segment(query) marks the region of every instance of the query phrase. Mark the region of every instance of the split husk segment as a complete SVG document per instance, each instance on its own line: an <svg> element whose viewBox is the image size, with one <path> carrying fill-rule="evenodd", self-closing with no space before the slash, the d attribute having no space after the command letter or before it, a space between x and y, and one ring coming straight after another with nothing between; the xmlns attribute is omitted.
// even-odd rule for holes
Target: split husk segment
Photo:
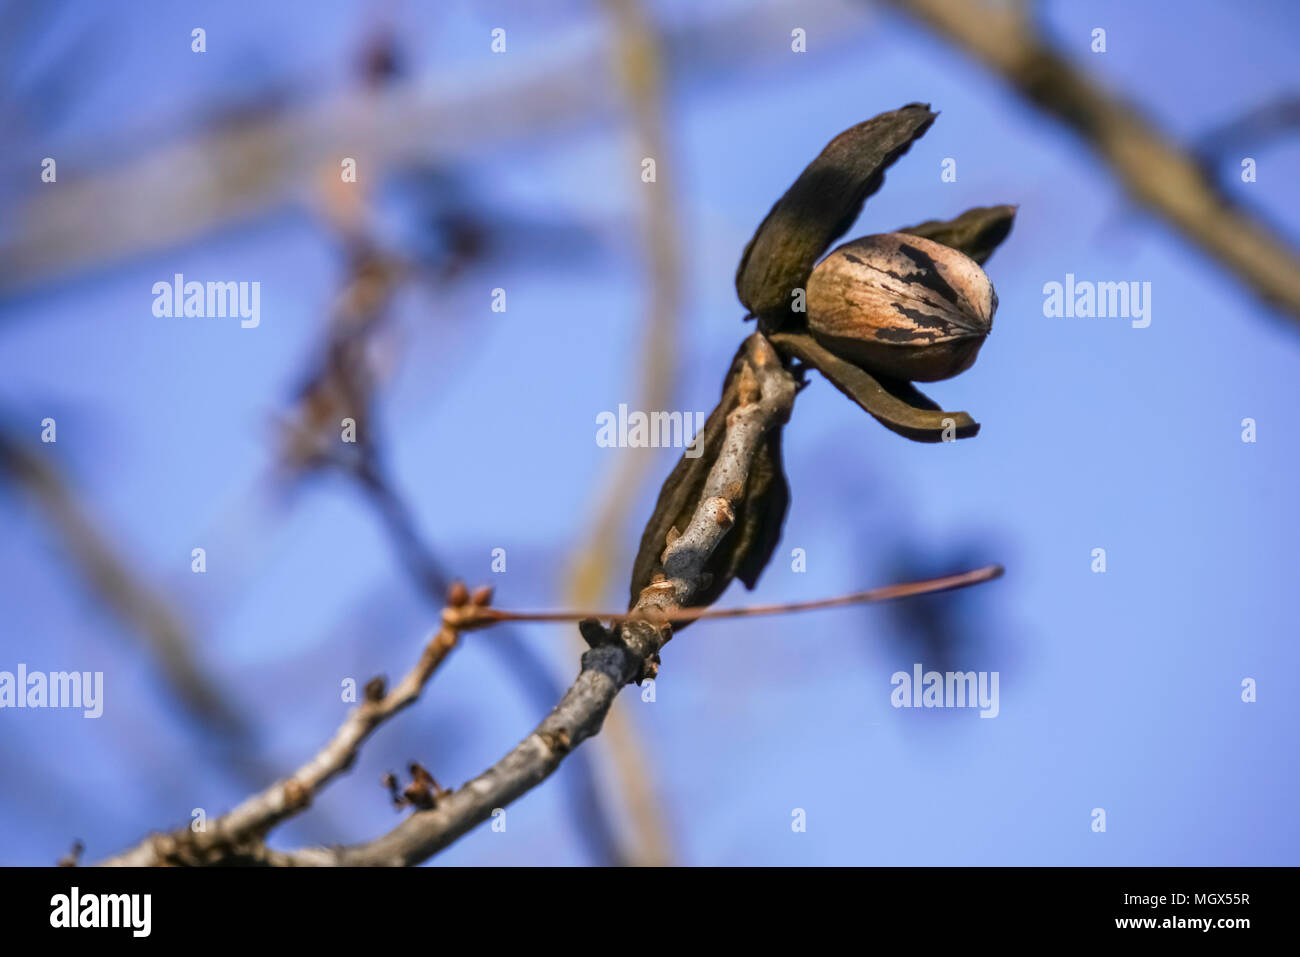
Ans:
<svg viewBox="0 0 1300 957"><path fill-rule="evenodd" d="M705 571L711 576L709 584L692 597L691 606L707 606L715 601L737 576L752 590L777 545L790 499L781 453L781 429L775 428L767 434L756 454L731 529L711 557ZM629 608L634 606L641 592L663 570L661 560L671 529L684 530L695 512L710 471L719 454L725 435L727 417L739 404L739 382L748 348L742 344L724 381L723 395L696 440L700 453L696 458L683 455L664 483L654 511L645 528L631 576Z"/></svg>
<svg viewBox="0 0 1300 957"><path fill-rule="evenodd" d="M914 103L853 126L833 139L807 167L766 216L745 249L737 271L736 286L740 302L759 320L760 331L774 332L802 318L792 310L792 291L803 288L818 258L850 228L859 215L866 199L882 186L885 171L930 127L937 115L927 105Z"/></svg>
<svg viewBox="0 0 1300 957"><path fill-rule="evenodd" d="M867 199L882 186L886 169L926 132L937 116L926 104L913 103L857 125L836 136L806 168L763 220L743 253L736 279L738 297L781 351L812 366L889 429L916 441L936 442L944 439L944 418L956 422L951 437L966 438L978 433L978 424L965 412L947 413L908 382L889 381L836 358L806 335L806 316L792 310L794 289L805 289L814 266L831 244L852 226ZM1012 205L971 208L953 220L932 220L896 231L930 239L960 251L982 266L1010 232L1017 209Z"/></svg>

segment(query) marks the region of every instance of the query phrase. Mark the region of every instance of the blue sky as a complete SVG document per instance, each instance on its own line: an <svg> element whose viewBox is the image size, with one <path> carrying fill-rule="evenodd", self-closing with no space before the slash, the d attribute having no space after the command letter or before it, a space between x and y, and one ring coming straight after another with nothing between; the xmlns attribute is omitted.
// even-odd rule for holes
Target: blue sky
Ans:
<svg viewBox="0 0 1300 957"><path fill-rule="evenodd" d="M820 597L890 580L905 557L938 565L1004 563L1005 579L952 599L954 665L1001 674L1000 716L891 708L889 675L922 660L901 615L886 607L696 625L667 647L653 704L625 694L680 862L704 864L1295 864L1299 652L1293 615L1299 429L1292 411L1300 334L1162 222L1137 209L1077 138L1030 110L990 75L914 24L868 6L852 27L792 55L783 32L745 68L675 64L665 104L686 281L676 409L708 411L745 326L731 281L744 241L805 163L841 128L913 100L932 103L940 119L888 175L849 238L1003 201L1021 205L1015 231L986 267L1001 300L992 335L972 370L926 391L983 423L978 438L950 445L914 445L886 431L814 374L785 433L793 502L778 555L751 597L735 585L722 604ZM373 517L341 481L318 481L286 501L268 491L272 426L309 361L340 277L338 247L308 211L286 207L237 228L0 300L0 405L35 438L44 415L58 418L58 445L45 446L138 573L163 589L199 637L201 658L260 731L258 760L286 772L323 742L342 716L338 681L405 670L433 618L401 574ZM566 571L620 450L596 446L596 415L636 401L636 360L646 289L636 230L643 184L624 123L598 120L472 154L455 170L485 218L578 224L601 240L580 255L493 257L444 288L407 290L393 312L399 363L379 409L395 477L447 565L471 581L492 581L505 608L563 605ZM91 860L121 849L150 829L184 823L195 806L217 814L248 791L214 740L185 718L135 639L86 592L39 512L7 486L1 495L0 668L104 670L108 701L99 721L57 711L0 711L0 861L45 864L81 837ZM210 53L189 53L190 14L163 3L65 10L28 58L51 57L91 30L112 52L62 62L79 75L64 109L5 142L5 167L35 169L41 155L107 137L122 156L151 146L150 130L192 130L213 106L284 84L305 100L340 88L371 14L363 4L229 4L206 11ZM1049 33L1103 84L1123 89L1169 132L1188 141L1297 86L1293 44L1300 12L1287 4L1054 4L1043 5ZM542 717L511 681L484 632L469 637L417 706L377 734L354 770L276 843L365 840L397 822L376 780L417 757L446 785L484 769ZM417 77L464 87L566 50L605 42L599 11L574 3L547 17L522 4L389 5ZM435 863L587 863L561 781L551 781L512 806L506 834L470 833ZM1229 151L1216 164L1232 194L1295 240L1300 234L1300 140ZM262 282L261 326L155 319L150 287L173 274ZM1043 285L1065 278L1152 283L1152 323L1043 317ZM659 452L624 540L608 604L620 602L640 528L675 454ZM576 650L563 625L522 630L560 682L576 673ZM380 195L384 236L410 231L409 195L396 183ZM10 95L40 104L22 60L7 68ZM1258 159L1257 183L1234 182L1239 153ZM512 52L492 58L485 34L505 25ZM693 5L655 6L661 21L691 20ZM194 545L208 547L209 572L189 573ZM1107 29L1108 52L1088 52L1092 27ZM508 289L507 312L489 311L492 288ZM494 547L510 555L505 575L488 567ZM958 181L941 183L940 163L955 157ZM807 551L807 573L791 571L791 548ZM807 811L807 833L791 832L791 809ZM1258 442L1240 441L1244 417L1257 420ZM1240 701L1245 677L1258 682L1258 702ZM1106 574L1089 569L1096 547L1107 550ZM1107 811L1106 833L1090 829L1095 807Z"/></svg>

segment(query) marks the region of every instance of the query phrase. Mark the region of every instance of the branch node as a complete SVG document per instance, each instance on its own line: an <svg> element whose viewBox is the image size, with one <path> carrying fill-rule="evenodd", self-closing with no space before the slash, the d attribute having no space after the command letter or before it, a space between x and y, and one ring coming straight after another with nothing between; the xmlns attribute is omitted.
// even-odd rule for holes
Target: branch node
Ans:
<svg viewBox="0 0 1300 957"><path fill-rule="evenodd" d="M558 755L566 755L572 748L571 738L567 730L561 728L551 731L544 731L538 732L538 736L549 750Z"/></svg>
<svg viewBox="0 0 1300 957"><path fill-rule="evenodd" d="M285 781L282 791L285 806L288 811L295 812L311 805L312 794L311 789L296 777L291 777Z"/></svg>
<svg viewBox="0 0 1300 957"><path fill-rule="evenodd" d="M377 675L369 680L364 687L364 700L371 703L377 703L383 700L386 695L386 678L382 675Z"/></svg>

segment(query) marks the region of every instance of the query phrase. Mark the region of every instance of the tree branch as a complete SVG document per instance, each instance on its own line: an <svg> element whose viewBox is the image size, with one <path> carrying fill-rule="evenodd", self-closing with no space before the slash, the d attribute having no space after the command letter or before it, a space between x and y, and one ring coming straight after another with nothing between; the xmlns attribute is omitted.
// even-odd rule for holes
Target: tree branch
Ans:
<svg viewBox="0 0 1300 957"><path fill-rule="evenodd" d="M580 673L554 710L526 737L492 767L439 801L433 809L416 811L392 831L371 842L347 847L306 849L289 852L266 851L265 862L278 865L411 865L420 863L546 779L578 744L599 732L608 711L622 686L656 674L660 648L671 638L671 626L633 619L615 627L583 655ZM665 577L644 588L635 609L646 614L676 611L708 583L701 578L706 560L726 535L756 451L768 430L788 419L796 392L796 383L764 336L755 333L746 341L746 368L742 374L741 401L729 416L723 450L711 470L695 516L686 531L669 544L664 556Z"/></svg>
<svg viewBox="0 0 1300 957"><path fill-rule="evenodd" d="M302 467L329 466L355 484L380 520L401 567L435 612L442 608L451 580L431 545L422 536L414 514L386 470L378 420L371 412L382 376L370 350L388 321L388 305L411 270L404 259L379 248L363 231L344 225L343 235L352 251L351 275L335 303L318 363L308 377L285 432L285 458L291 474ZM623 860L611 815L606 809L591 760L585 755L565 781L570 795L565 805L594 860L603 865ZM489 646L536 707L546 709L561 695L564 686L552 678L544 662L514 630L500 629ZM337 424L344 415L354 417L360 426L356 444L340 444L337 437Z"/></svg>
<svg viewBox="0 0 1300 957"><path fill-rule="evenodd" d="M416 701L431 677L457 644L473 606L456 605L460 588L453 587L440 627L425 648L419 660L392 691L385 692L382 678L374 679L364 687L365 700L350 712L334 736L314 757L287 778L249 798L228 813L212 821L207 830L197 833L187 828L153 836L130 850L101 863L107 866L203 865L215 863L254 863L265 856L264 836L275 826L310 806L313 796L353 764L363 743L381 724ZM475 601L486 604L486 593L476 593Z"/></svg>
<svg viewBox="0 0 1300 957"><path fill-rule="evenodd" d="M168 865L259 864L275 866L411 866L422 862L549 777L572 750L599 731L621 687L657 675L660 649L672 638L672 622L818 609L966 587L999 577L1000 566L816 601L715 611L688 607L712 585L708 563L731 529L757 459L770 431L788 421L798 389L797 381L763 333L747 338L733 366L736 400L726 418L721 447L703 485L696 508L684 531L670 533L662 558L663 572L654 576L628 614L596 614L578 624L590 648L583 654L579 674L550 715L496 764L454 791L442 791L424 769L416 768L432 787L424 804L395 828L370 843L280 851L269 848L264 840L273 827L309 806L315 794L353 764L363 743L379 725L414 702L464 632L508 621L571 620L582 612L518 613L489 608L491 589L480 589L471 597L459 583L451 587L441 625L416 664L393 691L386 693L379 678L366 685L364 702L352 711L327 745L288 778L250 798L197 834L187 829L152 836L134 848L103 862L107 865ZM615 622L609 630L596 623L598 617Z"/></svg>

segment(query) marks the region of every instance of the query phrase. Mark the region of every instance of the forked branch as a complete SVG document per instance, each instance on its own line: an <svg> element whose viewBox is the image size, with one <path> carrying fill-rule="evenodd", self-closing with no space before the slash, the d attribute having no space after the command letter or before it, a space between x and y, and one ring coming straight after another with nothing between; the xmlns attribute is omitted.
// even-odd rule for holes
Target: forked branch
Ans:
<svg viewBox="0 0 1300 957"><path fill-rule="evenodd" d="M153 836L134 848L102 863L113 865L252 863L275 865L413 865L422 862L550 776L574 747L598 732L611 705L623 686L656 675L661 647L672 637L673 622L808 610L889 599L967 586L996 578L1002 571L997 565L960 575L889 587L821 601L737 609L711 610L687 607L709 584L706 563L729 531L757 452L769 431L788 419L798 386L767 338L756 332L742 348L736 407L728 413L722 449L709 472L699 504L688 526L670 540L661 560L665 572L645 587L630 613L512 612L490 608L490 591L481 589L470 596L460 584L453 586L440 626L413 669L389 692L378 678L366 685L365 700L349 714L332 739L293 775L250 798L197 834L187 829ZM388 833L363 845L278 851L267 847L266 836L278 824L307 808L316 794L354 762L364 742L378 726L414 702L464 632L506 621L578 621L591 648L582 655L580 674L551 713L496 764L454 791L438 793L431 807L415 811ZM593 619L611 621L607 629Z"/></svg>

